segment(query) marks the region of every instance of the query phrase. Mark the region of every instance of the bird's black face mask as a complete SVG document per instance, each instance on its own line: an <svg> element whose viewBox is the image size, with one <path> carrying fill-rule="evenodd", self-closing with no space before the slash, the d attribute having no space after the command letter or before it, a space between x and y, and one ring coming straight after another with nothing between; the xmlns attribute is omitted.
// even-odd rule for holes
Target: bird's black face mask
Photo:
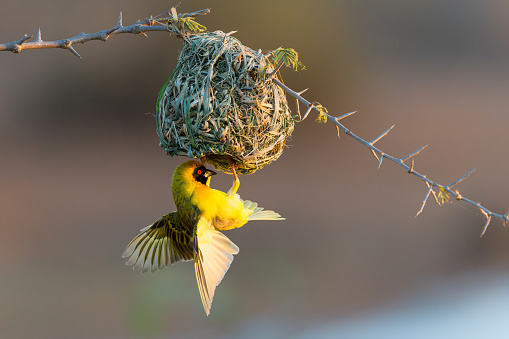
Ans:
<svg viewBox="0 0 509 339"><path fill-rule="evenodd" d="M207 181L210 176L214 175L218 174L217 173L211 170L208 170L205 166L201 166L197 168L196 168L193 173L193 176L195 180L205 185L207 184Z"/></svg>

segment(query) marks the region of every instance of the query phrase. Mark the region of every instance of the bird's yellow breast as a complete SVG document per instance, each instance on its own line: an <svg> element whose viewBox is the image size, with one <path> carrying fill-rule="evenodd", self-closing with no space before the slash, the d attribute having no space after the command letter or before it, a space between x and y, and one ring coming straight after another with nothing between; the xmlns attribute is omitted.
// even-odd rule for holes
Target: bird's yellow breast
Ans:
<svg viewBox="0 0 509 339"><path fill-rule="evenodd" d="M201 212L201 216L209 220L216 229L222 230L226 230L240 227L246 223L247 223L247 216L242 203L237 199L230 197L225 193L211 188L205 185L197 185L192 196L192 200L191 203L198 207Z"/></svg>
<svg viewBox="0 0 509 339"><path fill-rule="evenodd" d="M206 219L217 229L222 230L226 230L240 227L247 222L247 215L242 204L238 199L229 196L225 193L217 190L212 189L206 185L196 181L193 177L193 170L199 163L194 161L189 161L180 165L175 171L172 178L172 190L175 203L179 214L183 222L187 224L194 225L202 217Z"/></svg>

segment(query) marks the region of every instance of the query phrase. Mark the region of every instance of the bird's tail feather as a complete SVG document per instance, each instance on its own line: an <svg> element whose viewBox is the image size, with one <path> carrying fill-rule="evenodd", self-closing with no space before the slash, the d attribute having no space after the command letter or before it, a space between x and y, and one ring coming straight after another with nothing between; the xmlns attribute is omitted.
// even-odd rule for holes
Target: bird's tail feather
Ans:
<svg viewBox="0 0 509 339"><path fill-rule="evenodd" d="M265 210L261 207L258 207L258 203L247 200L241 200L243 204L244 208L248 213L247 221L254 220L286 220L280 214L271 210Z"/></svg>

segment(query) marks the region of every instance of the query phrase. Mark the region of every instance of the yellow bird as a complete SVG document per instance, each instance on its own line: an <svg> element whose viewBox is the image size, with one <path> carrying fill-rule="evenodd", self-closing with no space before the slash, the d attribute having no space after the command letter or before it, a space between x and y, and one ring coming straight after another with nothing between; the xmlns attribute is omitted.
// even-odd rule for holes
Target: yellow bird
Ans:
<svg viewBox="0 0 509 339"><path fill-rule="evenodd" d="M142 229L140 234L127 246L123 254L123 258L129 258L126 263L134 269L140 269L144 272L159 270L176 262L194 260L195 272L201 298L206 314L209 315L210 309L216 286L220 283L233 260L233 255L238 253L239 249L234 243L219 231L239 228L251 220L285 220L278 213L258 207L257 203L241 199L236 193L239 186L239 182L233 168L234 178L234 184L228 193L210 188L210 178L217 173L209 170L199 161L191 160L183 163L177 167L173 174L172 181L172 191L177 210L160 218L154 223Z"/></svg>

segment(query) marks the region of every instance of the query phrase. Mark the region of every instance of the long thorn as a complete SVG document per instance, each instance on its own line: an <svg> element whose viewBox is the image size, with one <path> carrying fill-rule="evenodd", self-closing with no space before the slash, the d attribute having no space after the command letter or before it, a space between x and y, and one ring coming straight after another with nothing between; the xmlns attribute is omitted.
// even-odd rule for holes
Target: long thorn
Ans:
<svg viewBox="0 0 509 339"><path fill-rule="evenodd" d="M308 108L301 121L302 121L307 118L307 117L311 111L314 107L314 103L311 103L308 107Z"/></svg>
<svg viewBox="0 0 509 339"><path fill-rule="evenodd" d="M42 41L41 29L39 27L38 30L37 36L35 40L35 42L39 42Z"/></svg>
<svg viewBox="0 0 509 339"><path fill-rule="evenodd" d="M268 74L267 79L270 80L275 77L275 76L280 69L282 67L284 63L284 59L281 59L275 68L272 72Z"/></svg>
<svg viewBox="0 0 509 339"><path fill-rule="evenodd" d="M297 113L299 117L299 121L302 121L302 117L300 111L300 106L299 101L300 100L296 99L296 105Z"/></svg>
<svg viewBox="0 0 509 339"><path fill-rule="evenodd" d="M482 238L486 231L491 221L492 215L491 217L491 212L490 214L486 213L483 209L480 208L481 212L483 213L486 218L486 222L484 226L483 230L480 236Z"/></svg>
<svg viewBox="0 0 509 339"><path fill-rule="evenodd" d="M71 46L69 46L65 48L67 49L71 52L76 56L81 59L82 59L82 58L78 52Z"/></svg>
<svg viewBox="0 0 509 339"><path fill-rule="evenodd" d="M432 194L434 198L436 204L440 206L441 206L441 204L434 190L432 190Z"/></svg>
<svg viewBox="0 0 509 339"><path fill-rule="evenodd" d="M335 118L335 120L339 122L341 120L345 118L358 112L359 111L352 111L354 112L350 112L343 115Z"/></svg>
<svg viewBox="0 0 509 339"><path fill-rule="evenodd" d="M380 157L378 167L378 169L380 169L382 162L382 161L384 157L384 153L380 153Z"/></svg>
<svg viewBox="0 0 509 339"><path fill-rule="evenodd" d="M412 162L410 167L408 171L408 173L413 173L414 165L414 159L412 159Z"/></svg>
<svg viewBox="0 0 509 339"><path fill-rule="evenodd" d="M370 149L370 150L375 158L377 159L378 162L379 160L379 158L375 151L372 149Z"/></svg>
<svg viewBox="0 0 509 339"><path fill-rule="evenodd" d="M372 144L370 145L374 145L377 142L382 138L388 134L395 126L396 125L393 125L389 128L383 133L375 139L369 143Z"/></svg>
<svg viewBox="0 0 509 339"><path fill-rule="evenodd" d="M401 159L402 161L403 162L415 156L420 153L423 149L424 149L429 145L426 145L422 147L410 154Z"/></svg>
<svg viewBox="0 0 509 339"><path fill-rule="evenodd" d="M470 176L476 169L477 168L474 168L471 170L465 175L448 186L447 187L447 188L451 188L458 184Z"/></svg>

